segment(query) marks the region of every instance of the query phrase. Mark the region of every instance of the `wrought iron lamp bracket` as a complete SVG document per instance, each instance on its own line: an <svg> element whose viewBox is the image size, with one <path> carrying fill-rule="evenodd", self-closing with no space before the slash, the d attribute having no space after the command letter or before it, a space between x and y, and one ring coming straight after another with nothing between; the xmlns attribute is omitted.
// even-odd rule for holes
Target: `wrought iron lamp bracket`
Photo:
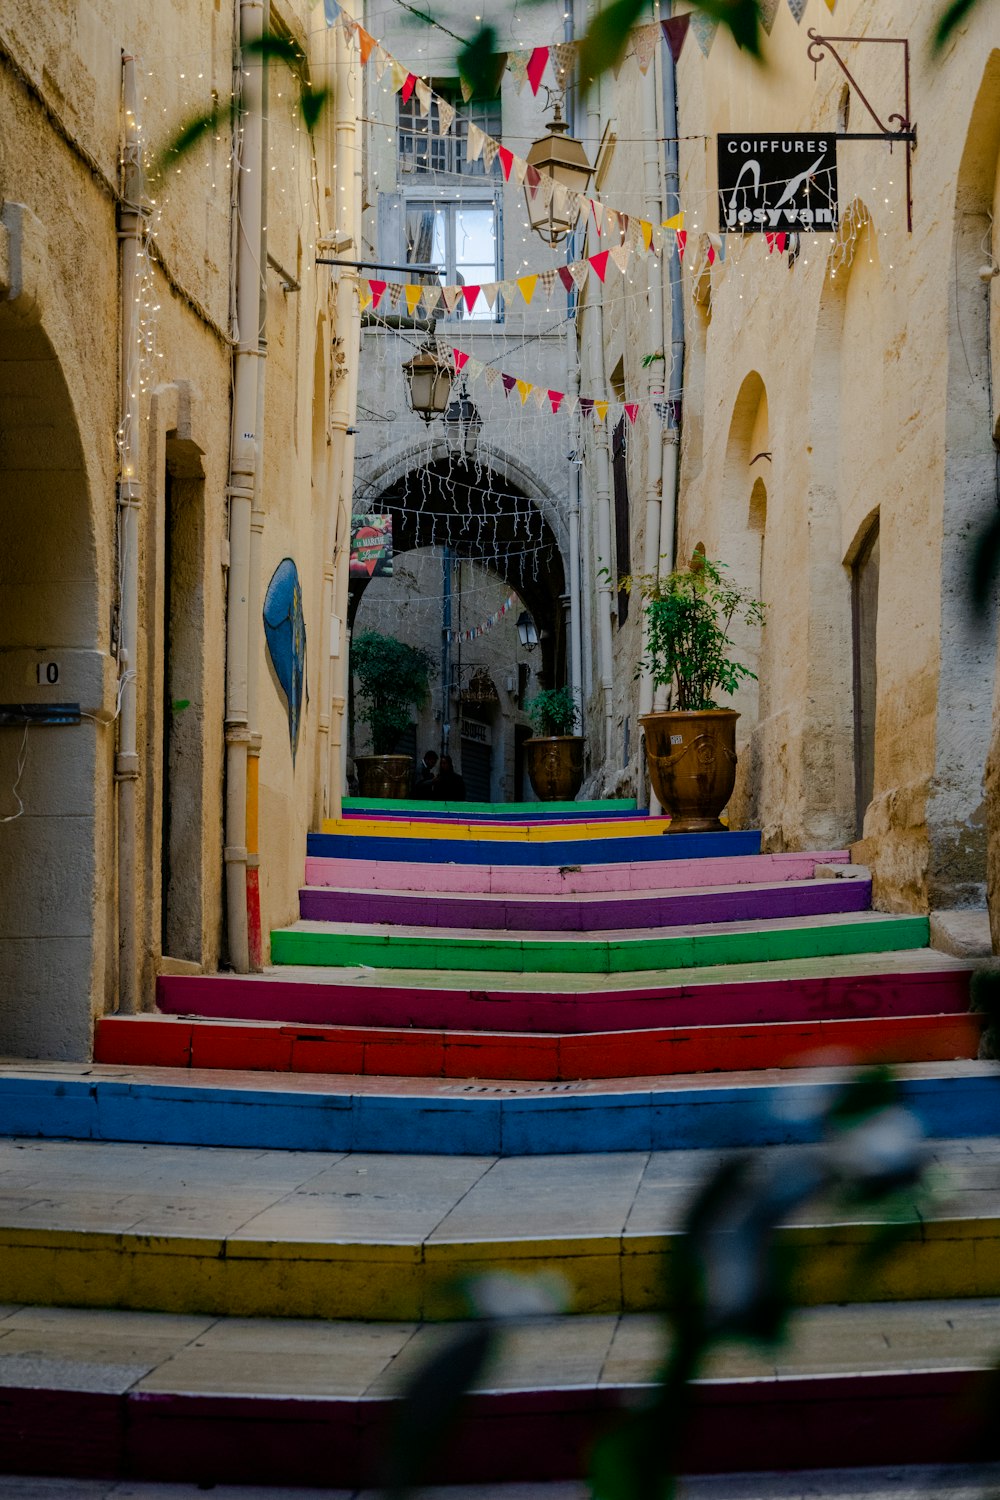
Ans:
<svg viewBox="0 0 1000 1500"><path fill-rule="evenodd" d="M916 125L911 119L909 42L907 38L855 36L825 36L810 27L807 54L814 66L814 78L818 73L818 64L829 54L846 77L850 89L854 92L878 128L877 132L839 132L837 138L860 140L887 140L891 147L897 143L904 145L906 153L907 230L912 233L912 153L917 141ZM884 45L900 47L903 53L904 91L903 110L890 113L883 121L858 83L835 44L870 45Z"/></svg>

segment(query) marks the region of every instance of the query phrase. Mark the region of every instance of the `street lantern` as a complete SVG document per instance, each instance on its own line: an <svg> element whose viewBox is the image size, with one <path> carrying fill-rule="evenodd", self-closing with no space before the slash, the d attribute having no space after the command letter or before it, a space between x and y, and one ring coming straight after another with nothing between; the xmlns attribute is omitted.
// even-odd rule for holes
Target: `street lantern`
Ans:
<svg viewBox="0 0 1000 1500"><path fill-rule="evenodd" d="M537 182L532 186L532 168L542 177L550 178L554 189L561 187L569 192L584 193L593 171L582 144L568 133L568 127L557 101L553 120L546 135L535 141L529 149L527 160L529 171L525 181L525 195L531 227L553 248L572 231L580 212L574 212L565 201L565 195L550 194L544 193Z"/></svg>
<svg viewBox="0 0 1000 1500"><path fill-rule="evenodd" d="M457 457L474 457L482 424L478 411L464 386L453 395L443 416L449 449Z"/></svg>
<svg viewBox="0 0 1000 1500"><path fill-rule="evenodd" d="M538 643L538 636L533 619L526 611L522 611L516 622L516 626L521 646L528 651L532 650Z"/></svg>
<svg viewBox="0 0 1000 1500"><path fill-rule="evenodd" d="M444 414L448 406L454 374L454 367L441 359L434 344L429 342L421 347L413 358L403 364L411 410L428 424L437 417Z"/></svg>

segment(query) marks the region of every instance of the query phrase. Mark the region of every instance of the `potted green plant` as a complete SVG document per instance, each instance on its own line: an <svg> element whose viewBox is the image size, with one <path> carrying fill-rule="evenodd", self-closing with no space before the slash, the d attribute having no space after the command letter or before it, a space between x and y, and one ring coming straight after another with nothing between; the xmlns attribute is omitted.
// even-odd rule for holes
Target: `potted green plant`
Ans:
<svg viewBox="0 0 1000 1500"><path fill-rule="evenodd" d="M732 694L742 682L757 676L746 666L732 659L729 630L734 620L757 626L764 624L764 604L728 580L723 563L708 559L700 543L687 569L675 571L665 578L625 580L641 594L647 629L646 655L638 670L649 670L655 685L667 689L667 708L642 716L647 764L652 786L663 808L671 814L671 831L717 831L723 828L719 818L733 791L736 767L735 728L739 713L716 703L717 696Z"/></svg>
<svg viewBox="0 0 1000 1500"><path fill-rule="evenodd" d="M524 742L525 763L530 781L537 797L543 801L574 800L582 784L584 772L584 738L575 733L579 720L579 709L569 687L543 689L524 706L536 735Z"/></svg>
<svg viewBox="0 0 1000 1500"><path fill-rule="evenodd" d="M404 799L408 794L412 763L411 756L394 754L399 740L411 722L412 710L425 702L430 680L435 670L432 657L423 649L369 629L353 638L351 645L351 670L356 680L359 703L358 716L370 731L372 754L355 758L360 796Z"/></svg>

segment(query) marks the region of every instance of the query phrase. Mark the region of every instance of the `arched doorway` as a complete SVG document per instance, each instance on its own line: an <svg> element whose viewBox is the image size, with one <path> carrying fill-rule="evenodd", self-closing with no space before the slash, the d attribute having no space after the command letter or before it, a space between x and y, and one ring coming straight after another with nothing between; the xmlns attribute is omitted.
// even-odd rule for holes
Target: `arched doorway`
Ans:
<svg viewBox="0 0 1000 1500"><path fill-rule="evenodd" d="M481 800L510 800L518 792L518 731L525 727L523 705L537 687L562 683L566 673L565 572L559 542L539 500L485 455L434 455L429 462L403 468L355 502L356 513L391 515L395 573L393 579L362 580L351 589L350 630L376 629L424 646L440 664L432 687L433 715L417 714L421 750L446 746L462 768L469 796ZM530 616L539 644L528 656L518 646L516 620L522 611ZM401 752L415 754L417 743L400 744Z"/></svg>
<svg viewBox="0 0 1000 1500"><path fill-rule="evenodd" d="M98 585L88 480L81 441L63 368L36 316L19 317L15 304L0 305L0 702L7 708L0 732L0 1044L1 1050L15 1055L78 1058L90 1055L91 997L99 988L98 889L110 904L114 885L108 868L99 872L95 801L99 726L92 714L104 700L104 655L98 652ZM85 713L62 725L17 721L18 704L51 716L58 704L77 704Z"/></svg>

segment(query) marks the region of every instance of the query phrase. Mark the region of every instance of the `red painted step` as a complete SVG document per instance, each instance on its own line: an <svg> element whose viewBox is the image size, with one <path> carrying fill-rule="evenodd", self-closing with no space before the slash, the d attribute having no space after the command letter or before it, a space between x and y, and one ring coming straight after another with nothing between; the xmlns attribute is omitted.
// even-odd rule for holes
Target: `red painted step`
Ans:
<svg viewBox="0 0 1000 1500"><path fill-rule="evenodd" d="M477 1078L552 1081L828 1065L836 1052L841 1059L902 1063L976 1058L984 1018L965 1014L711 1026L572 1035L449 1032L424 1030L297 1026L278 1023L213 1022L189 1018L107 1017L96 1022L95 1062L116 1064L407 1077Z"/></svg>

